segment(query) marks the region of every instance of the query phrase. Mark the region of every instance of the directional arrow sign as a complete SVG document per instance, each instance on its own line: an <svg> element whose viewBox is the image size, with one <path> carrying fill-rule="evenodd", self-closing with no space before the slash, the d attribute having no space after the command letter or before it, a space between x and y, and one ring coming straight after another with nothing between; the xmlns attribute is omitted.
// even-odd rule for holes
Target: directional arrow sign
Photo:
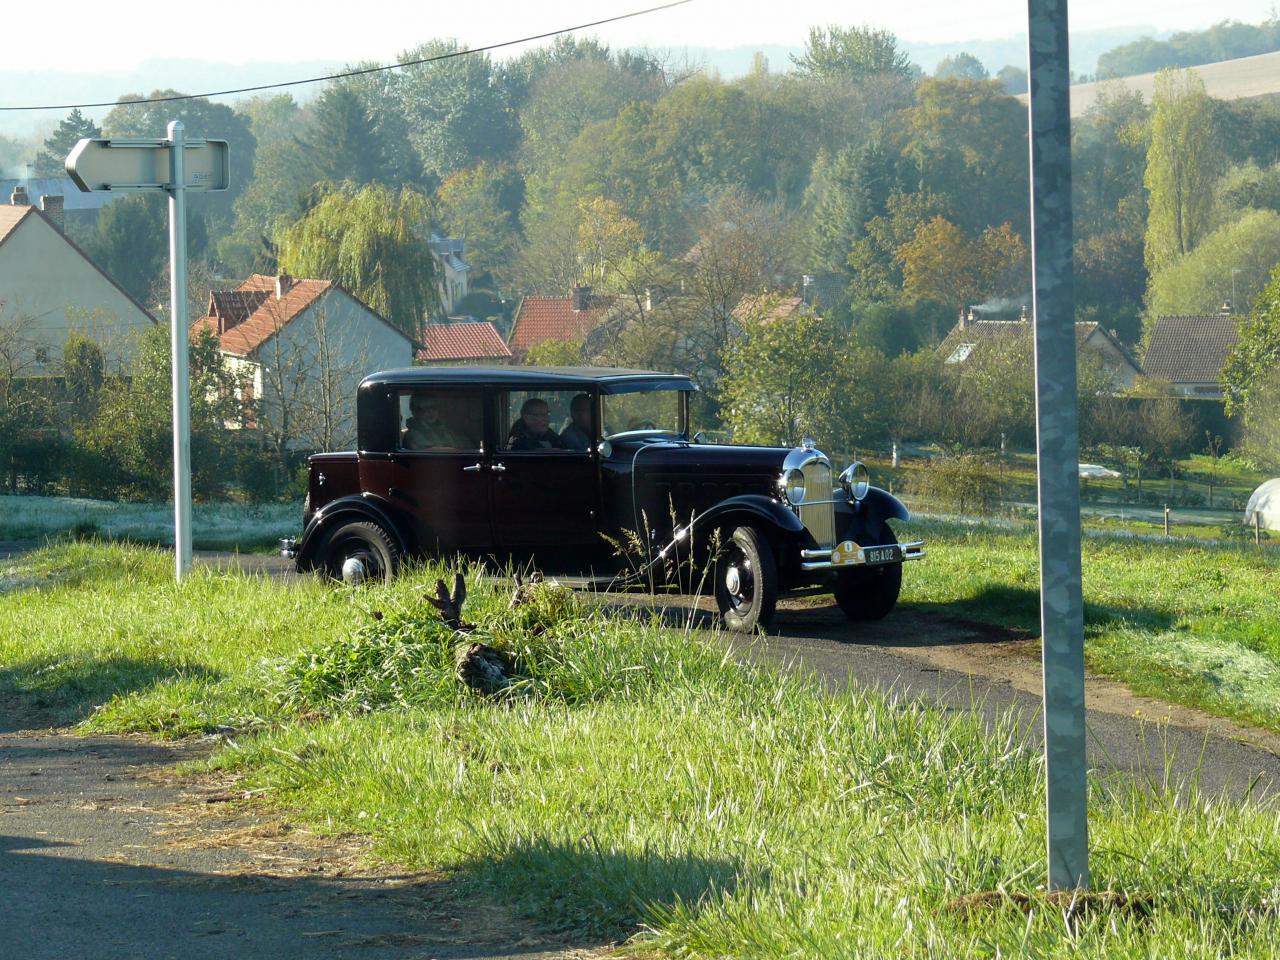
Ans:
<svg viewBox="0 0 1280 960"><path fill-rule="evenodd" d="M66 159L65 170L82 191L154 191L172 188L172 144L168 139L95 138L80 140ZM228 141L217 139L186 141L182 165L185 169L185 190L214 191L227 189L230 178Z"/></svg>

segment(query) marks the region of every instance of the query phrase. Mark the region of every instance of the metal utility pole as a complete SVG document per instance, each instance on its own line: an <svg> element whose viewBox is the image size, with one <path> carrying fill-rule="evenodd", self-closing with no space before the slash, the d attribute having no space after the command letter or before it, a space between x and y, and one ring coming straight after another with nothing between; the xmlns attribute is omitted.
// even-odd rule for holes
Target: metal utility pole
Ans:
<svg viewBox="0 0 1280 960"><path fill-rule="evenodd" d="M185 126L180 120L168 123L167 132L170 146L169 225L170 251L172 390L174 421L173 446L176 576L181 581L188 573L192 563L192 520L190 454L190 410L185 181Z"/></svg>
<svg viewBox="0 0 1280 960"><path fill-rule="evenodd" d="M1077 373L1074 322L1069 87L1068 0L1028 0L1033 291L1038 465L1038 486L1047 807L1048 886L1052 891L1088 887L1087 789L1083 649L1083 619L1078 461Z"/></svg>

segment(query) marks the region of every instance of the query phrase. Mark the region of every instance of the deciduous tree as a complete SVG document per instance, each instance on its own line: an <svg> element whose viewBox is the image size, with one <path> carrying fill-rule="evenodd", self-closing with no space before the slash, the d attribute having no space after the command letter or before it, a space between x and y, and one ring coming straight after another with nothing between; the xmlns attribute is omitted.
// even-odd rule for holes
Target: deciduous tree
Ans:
<svg viewBox="0 0 1280 960"><path fill-rule="evenodd" d="M1216 140L1211 105L1202 80L1192 71L1163 70L1157 76L1151 116L1151 137L1144 180L1149 200L1145 263L1153 274L1178 258L1192 251L1210 230L1213 199L1213 185L1222 168L1221 152Z"/></svg>
<svg viewBox="0 0 1280 960"><path fill-rule="evenodd" d="M307 215L276 233L281 267L294 276L333 280L342 284L354 295L412 337L428 313L438 307L435 264L428 245L430 206L426 197L406 187L397 193L374 183L357 189L349 187L328 192Z"/></svg>

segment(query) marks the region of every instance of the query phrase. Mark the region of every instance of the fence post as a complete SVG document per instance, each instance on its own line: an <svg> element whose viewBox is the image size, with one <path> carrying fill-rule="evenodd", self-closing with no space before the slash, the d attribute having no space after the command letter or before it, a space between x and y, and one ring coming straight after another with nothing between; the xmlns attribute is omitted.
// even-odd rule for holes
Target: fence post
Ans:
<svg viewBox="0 0 1280 960"><path fill-rule="evenodd" d="M1170 509L1167 503L1163 506L1164 528L1164 536L1168 538L1170 531Z"/></svg>

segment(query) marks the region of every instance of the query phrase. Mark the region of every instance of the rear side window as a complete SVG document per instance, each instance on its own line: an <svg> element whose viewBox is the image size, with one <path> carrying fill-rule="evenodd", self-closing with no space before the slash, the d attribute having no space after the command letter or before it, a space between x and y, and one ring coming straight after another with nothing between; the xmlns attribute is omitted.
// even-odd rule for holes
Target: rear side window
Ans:
<svg viewBox="0 0 1280 960"><path fill-rule="evenodd" d="M483 399L481 391L466 391L417 388L400 390L398 400L399 420L398 449L409 451L431 451L440 452L457 451L474 452L483 450Z"/></svg>

